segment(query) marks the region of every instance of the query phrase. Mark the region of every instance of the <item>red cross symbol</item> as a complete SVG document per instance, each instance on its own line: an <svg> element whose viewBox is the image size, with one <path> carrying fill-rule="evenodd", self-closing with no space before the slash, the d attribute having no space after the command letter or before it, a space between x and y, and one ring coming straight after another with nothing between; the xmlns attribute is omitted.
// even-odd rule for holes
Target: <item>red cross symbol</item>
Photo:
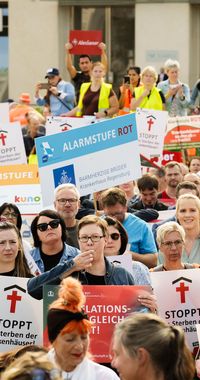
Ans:
<svg viewBox="0 0 200 380"><path fill-rule="evenodd" d="M154 123L153 119L151 118L150 117L147 121L148 127L148 131L150 131L152 126Z"/></svg>
<svg viewBox="0 0 200 380"><path fill-rule="evenodd" d="M180 292L181 302L181 303L185 303L186 302L185 299L185 292L188 291L189 291L189 286L185 286L184 283L185 282L180 282L180 286L178 287L176 287L176 291L179 292Z"/></svg>
<svg viewBox="0 0 200 380"><path fill-rule="evenodd" d="M7 137L4 133L1 132L0 134L0 138L2 141L2 145L5 146L5 141Z"/></svg>
<svg viewBox="0 0 200 380"><path fill-rule="evenodd" d="M13 290L11 295L9 295L8 294L7 299L11 301L10 309L10 313L15 313L16 307L16 303L17 301L21 301L21 299L22 297L17 295L17 291Z"/></svg>

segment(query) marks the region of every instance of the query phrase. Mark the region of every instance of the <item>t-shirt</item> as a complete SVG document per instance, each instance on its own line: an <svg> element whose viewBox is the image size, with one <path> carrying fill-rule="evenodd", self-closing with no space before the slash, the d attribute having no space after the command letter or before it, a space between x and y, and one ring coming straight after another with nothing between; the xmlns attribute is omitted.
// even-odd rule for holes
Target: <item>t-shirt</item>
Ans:
<svg viewBox="0 0 200 380"><path fill-rule="evenodd" d="M73 79L74 84L75 88L75 91L77 103L78 103L80 90L81 85L86 82L90 82L91 79L90 76L91 75L85 74L82 72L77 72L76 76Z"/></svg>
<svg viewBox="0 0 200 380"><path fill-rule="evenodd" d="M91 91L90 86L84 96L83 101L83 115L94 115L95 112L98 112L98 105L100 93L100 87L98 91ZM114 91L111 89L109 96L109 98L114 95Z"/></svg>
<svg viewBox="0 0 200 380"><path fill-rule="evenodd" d="M41 259L42 259L44 264L45 272L51 269L57 265L60 261L61 258L63 254L63 250L57 253L52 255L48 255L44 253L41 250Z"/></svg>
<svg viewBox="0 0 200 380"><path fill-rule="evenodd" d="M154 253L158 251L157 250L154 240L152 232L148 224L134 215L126 212L126 216L123 222L123 225L127 232L128 236L128 241L130 245L130 251L131 251L142 254L150 253Z"/></svg>

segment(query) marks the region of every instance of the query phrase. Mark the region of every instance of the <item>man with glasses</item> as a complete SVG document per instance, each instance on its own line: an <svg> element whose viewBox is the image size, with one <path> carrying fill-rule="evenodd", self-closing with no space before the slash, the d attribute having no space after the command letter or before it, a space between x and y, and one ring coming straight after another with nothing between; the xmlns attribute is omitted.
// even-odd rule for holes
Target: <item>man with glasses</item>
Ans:
<svg viewBox="0 0 200 380"><path fill-rule="evenodd" d="M79 245L77 235L77 227L78 221L76 218L80 205L80 195L76 187L70 183L60 185L55 189L54 194L54 206L56 210L61 216L64 220L66 228L67 239L66 243L79 249Z"/></svg>
<svg viewBox="0 0 200 380"><path fill-rule="evenodd" d="M133 214L127 212L127 200L125 192L121 189L117 188L110 188L102 193L101 199L105 215L113 217L120 221L126 230L128 235L128 239L133 260L139 261L141 262L150 268L155 266L156 264L157 257L156 253L157 251L152 232L148 224Z"/></svg>

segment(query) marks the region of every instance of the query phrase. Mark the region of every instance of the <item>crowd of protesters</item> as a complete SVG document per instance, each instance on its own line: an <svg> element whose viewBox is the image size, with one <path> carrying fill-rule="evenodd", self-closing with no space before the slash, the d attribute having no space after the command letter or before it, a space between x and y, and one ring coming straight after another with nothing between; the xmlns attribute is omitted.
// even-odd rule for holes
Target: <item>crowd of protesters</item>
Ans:
<svg viewBox="0 0 200 380"><path fill-rule="evenodd" d="M50 351L37 353L33 353L29 348L18 357L18 351L5 355L1 355L2 380L17 379L33 380L36 375L42 379L68 380L89 379L118 379L118 375L112 370L97 364L88 357L89 333L91 329L91 323L82 308L85 302L81 284L94 285L151 285L150 273L174 270L200 268L200 157L194 156L185 166L174 160L159 169L150 170L138 179L82 198L74 184L61 184L55 189L53 209L40 210L31 223L32 245L22 239L20 232L21 224L21 214L13 203L0 204L0 276L23 277L28 278L27 288L30 295L38 300L43 298L43 285L48 284L60 285L58 298L50 307L48 314L48 329L49 339L52 345ZM154 67L148 66L142 69L137 66L129 67L117 94L105 79L108 66L105 44L101 43L100 47L102 51L101 62L93 63L89 55L80 56L79 63L80 73L74 66L70 52L71 44L66 45L66 66L71 78L71 82L63 81L58 68L49 68L43 77L48 80L44 83L37 83L35 89L35 102L42 114L32 106L29 94L22 93L18 103L10 105L10 119L14 121L20 119L27 158L31 162L31 156L35 154L35 138L45 135L46 116L94 116L98 119L104 119L122 115L135 111L137 107L158 110L166 110L171 118L199 112L200 80L198 80L191 91L188 85L180 80L180 63L169 58L164 65L165 78L160 74L160 82ZM113 341L113 354L112 365L123 380L155 379L162 380L191 380L195 378L195 370L194 361L185 342L183 331L179 328L169 326L157 316L157 304L154 295L143 292L137 297L143 313L132 315L116 326ZM109 261L108 256L128 254L132 259L131 272L121 266ZM170 208L175 211L171 218L159 222L159 211L167 212ZM29 262L29 255L38 268L38 275L32 274ZM40 95L42 90L47 92L44 96Z"/></svg>

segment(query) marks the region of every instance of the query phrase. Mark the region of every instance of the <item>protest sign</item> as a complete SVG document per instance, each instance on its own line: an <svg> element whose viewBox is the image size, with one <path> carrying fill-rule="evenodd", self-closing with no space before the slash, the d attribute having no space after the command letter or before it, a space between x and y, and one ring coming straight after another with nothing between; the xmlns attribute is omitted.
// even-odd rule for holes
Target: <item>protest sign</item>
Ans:
<svg viewBox="0 0 200 380"><path fill-rule="evenodd" d="M4 126L4 124L9 124L9 104L7 103L0 103L0 128L1 130Z"/></svg>
<svg viewBox="0 0 200 380"><path fill-rule="evenodd" d="M168 120L166 133L165 137L164 142L165 149L182 149L194 147L200 147L200 115L191 115L193 116L188 116L169 118Z"/></svg>
<svg viewBox="0 0 200 380"><path fill-rule="evenodd" d="M56 186L65 183L74 183L82 195L85 195L111 187L141 177L141 172L140 161L136 127L134 114L130 114L101 122L61 133L53 135L41 137L36 139L36 144L43 201L43 205L46 206L53 203L53 192Z"/></svg>
<svg viewBox="0 0 200 380"><path fill-rule="evenodd" d="M94 116L92 120L89 118L69 117L49 116L45 125L46 131L46 135L50 135L55 134L61 132L69 131L69 130L77 128L91 124L91 121L96 120Z"/></svg>
<svg viewBox="0 0 200 380"><path fill-rule="evenodd" d="M1 306L0 319L0 348L1 352L10 350L17 347L15 346L34 345L42 345L43 325L43 303L31 297L27 292L27 283L28 279L15 277L0 276L0 302Z"/></svg>
<svg viewBox="0 0 200 380"><path fill-rule="evenodd" d="M198 342L196 328L196 324L200 324L200 300L199 296L200 280L200 269L190 269L186 270L178 270L155 272L150 273L153 289L157 299L158 309L158 314L170 324L176 326L181 326L184 331L190 348L193 353L195 353L198 346Z"/></svg>
<svg viewBox="0 0 200 380"><path fill-rule="evenodd" d="M100 362L111 362L110 352L111 340L115 325L134 311L141 312L145 312L148 310L138 302L138 296L147 293L151 293L151 286L117 286L119 285L109 286L105 285L101 286L84 285L83 288L86 298L86 303L84 309L93 324L92 330L90 334L90 350L95 361ZM48 337L46 325L48 307L50 303L52 303L57 296L57 291L58 287L48 285L44 287L44 292L43 290L44 298L44 344L48 346Z"/></svg>
<svg viewBox="0 0 200 380"><path fill-rule="evenodd" d="M162 166L165 166L168 162L173 161L179 162L183 162L183 160L182 153L179 151L175 151L163 150L162 159Z"/></svg>
<svg viewBox="0 0 200 380"><path fill-rule="evenodd" d="M0 200L1 204L5 202L14 203L19 209L22 214L35 214L39 212L43 208L42 201L42 197L37 165L31 165L26 164L22 165L11 165L0 167Z"/></svg>
<svg viewBox="0 0 200 380"><path fill-rule="evenodd" d="M88 31L84 30L71 30L69 40L72 45L73 45L72 49L70 49L70 53L77 55L85 54L90 55L101 55L101 50L98 46L101 41L102 43L102 31L100 30L92 30Z"/></svg>
<svg viewBox="0 0 200 380"><path fill-rule="evenodd" d="M130 253L127 253L127 254L111 256L108 256L106 257L109 262L113 262L116 265L121 266L131 273L133 276L133 268L132 257Z"/></svg>
<svg viewBox="0 0 200 380"><path fill-rule="evenodd" d="M160 166L161 164L165 133L168 116L168 113L165 111L156 111L147 109L143 109L137 108L136 113L136 120L138 135L138 141L140 149L140 153L143 157ZM142 165L147 166L143 161Z"/></svg>
<svg viewBox="0 0 200 380"><path fill-rule="evenodd" d="M12 123L1 123L0 121L0 166L10 165L17 164L26 164L27 160L25 150L22 134L21 126L18 122Z"/></svg>

